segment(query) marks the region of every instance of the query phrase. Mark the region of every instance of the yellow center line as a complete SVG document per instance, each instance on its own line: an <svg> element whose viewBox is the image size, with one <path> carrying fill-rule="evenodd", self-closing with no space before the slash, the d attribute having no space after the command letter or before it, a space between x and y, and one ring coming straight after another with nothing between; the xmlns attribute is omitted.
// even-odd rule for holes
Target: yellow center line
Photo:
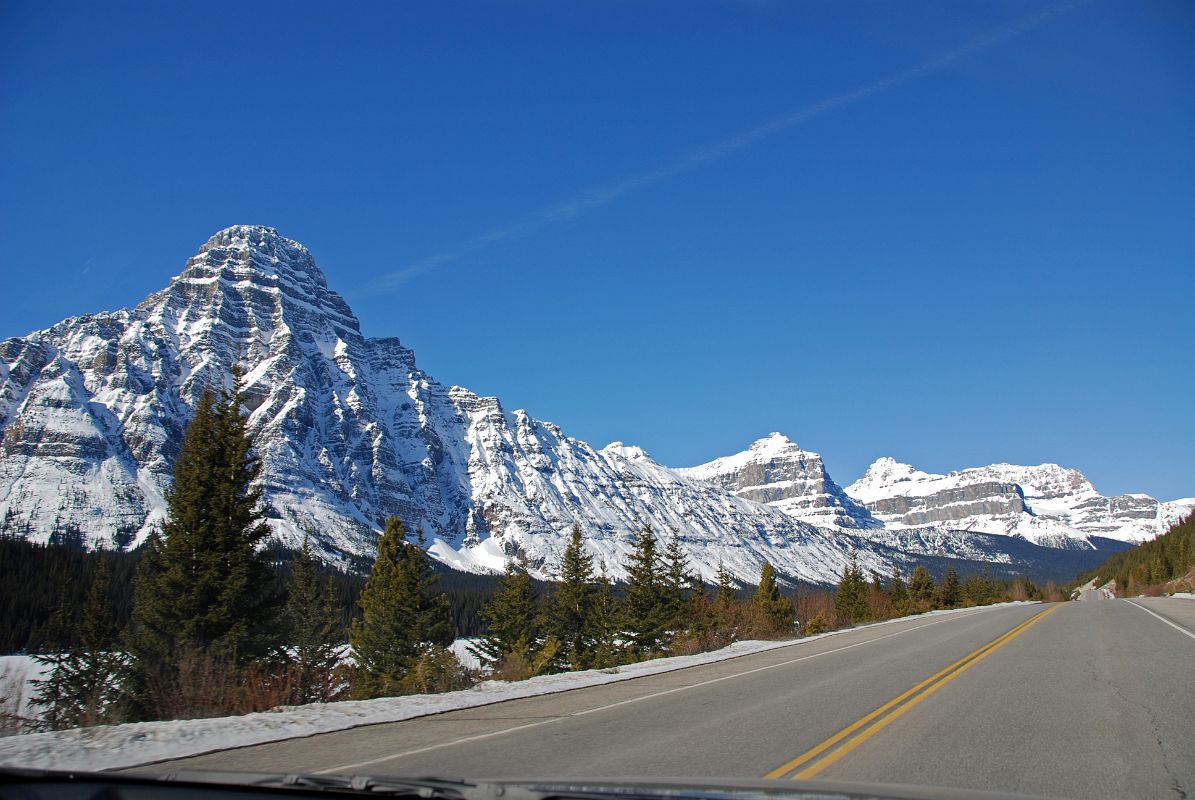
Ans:
<svg viewBox="0 0 1195 800"><path fill-rule="evenodd" d="M1005 633L927 678L799 756L767 774L765 778L780 778L824 753L888 712L892 712L831 754L793 776L796 780L810 778L841 758L943 685L1017 636L1050 613L1058 609L1054 606L1039 613ZM919 692L923 693L900 708L892 710Z"/></svg>

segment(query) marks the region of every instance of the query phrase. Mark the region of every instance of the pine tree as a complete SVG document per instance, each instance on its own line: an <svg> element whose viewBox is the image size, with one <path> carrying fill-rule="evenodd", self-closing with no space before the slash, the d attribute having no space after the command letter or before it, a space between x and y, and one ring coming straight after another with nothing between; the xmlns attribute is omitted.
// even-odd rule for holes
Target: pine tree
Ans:
<svg viewBox="0 0 1195 800"><path fill-rule="evenodd" d="M616 640L619 632L621 611L613 593L613 587L603 565L598 578L590 615L587 620L587 634L593 645L591 668L614 668L622 659L622 652Z"/></svg>
<svg viewBox="0 0 1195 800"><path fill-rule="evenodd" d="M289 585L285 617L288 629L289 655L295 682L293 703L325 702L332 699L336 691L334 673L339 661L339 610L330 578L321 585L316 573L316 561L313 555L309 539L305 536L300 550L292 562L292 577Z"/></svg>
<svg viewBox="0 0 1195 800"><path fill-rule="evenodd" d="M664 591L664 577L654 534L650 526L645 526L638 535L627 566L628 584L622 609L622 632L631 656L637 660L665 653L672 610Z"/></svg>
<svg viewBox="0 0 1195 800"><path fill-rule="evenodd" d="M267 555L258 548L269 533L257 480L261 467L252 450L238 393L225 393L219 402L206 390L197 404L194 418L186 431L174 469L174 483L167 495L167 517L160 534L151 535L136 578L132 627L127 646L134 660L129 682L138 715L155 715L150 683L158 685L158 696L172 691L179 653L197 654L237 667L264 657L279 645L277 620L281 598Z"/></svg>
<svg viewBox="0 0 1195 800"><path fill-rule="evenodd" d="M121 700L119 678L126 665L124 656L118 649L118 630L114 620L115 615L110 596L110 573L108 560L101 558L96 574L92 581L80 621L70 626L62 615L64 606L60 606L56 613L58 618L54 624L59 640L58 652L47 658L34 657L53 666L51 675L41 683L45 692L39 692L36 702L46 708L43 718L51 728L83 727L119 721ZM67 648L62 642L67 638L77 643Z"/></svg>
<svg viewBox="0 0 1195 800"><path fill-rule="evenodd" d="M999 590L995 582L991 579L989 567L985 564L980 575L969 575L963 586L962 593L968 603L976 605L985 605L993 602Z"/></svg>
<svg viewBox="0 0 1195 800"><path fill-rule="evenodd" d="M736 641L748 621L737 599L737 589L729 572L723 563L719 561L716 577L716 582L711 600L704 603L704 611L707 618L703 631L708 649L725 646Z"/></svg>
<svg viewBox="0 0 1195 800"><path fill-rule="evenodd" d="M562 557L560 582L553 596L551 608L551 632L561 643L563 659L569 668L575 670L588 669L591 663L594 650L594 640L588 621L592 614L598 588L593 573L593 558L585 549L579 524L573 524L569 542Z"/></svg>
<svg viewBox="0 0 1195 800"><path fill-rule="evenodd" d="M959 578L954 566L950 566L947 570L940 586L938 601L941 608L952 608L959 604L961 597L961 590Z"/></svg>
<svg viewBox="0 0 1195 800"><path fill-rule="evenodd" d="M920 612L932 607L936 600L937 588L931 575L925 566L920 565L915 568L909 583L909 590L912 601Z"/></svg>
<svg viewBox="0 0 1195 800"><path fill-rule="evenodd" d="M46 677L32 680L34 692L32 702L42 709L40 716L43 724L51 729L71 728L70 710L72 706L67 667L72 657L71 644L74 639L75 627L71 619L71 610L65 586L63 587L43 631L42 652L33 656L34 661L47 669Z"/></svg>
<svg viewBox="0 0 1195 800"><path fill-rule="evenodd" d="M888 591L889 603L893 616L902 617L909 614L911 604L909 591L902 577L900 570L895 568L889 582Z"/></svg>
<svg viewBox="0 0 1195 800"><path fill-rule="evenodd" d="M679 534L673 531L661 560L662 596L665 607L664 613L668 618L668 627L675 632L683 631L688 625L687 613L690 600L692 596L694 579L688 574L688 559L682 547Z"/></svg>
<svg viewBox="0 0 1195 800"><path fill-rule="evenodd" d="M729 609L737 602L737 590L734 585L729 572L725 568L723 563L719 561L717 576L717 586L715 598L718 606Z"/></svg>
<svg viewBox="0 0 1195 800"><path fill-rule="evenodd" d="M772 565L766 560L761 569L760 582L757 590L752 599L752 606L759 624L769 635L788 634L792 632L793 610L789 601L781 595Z"/></svg>
<svg viewBox="0 0 1195 800"><path fill-rule="evenodd" d="M815 616L809 621L805 629L804 634L810 636L817 635L830 631L830 626L823 610L819 610Z"/></svg>
<svg viewBox="0 0 1195 800"><path fill-rule="evenodd" d="M425 654L437 647L447 647L453 640L451 612L446 595L434 591L436 579L424 550L421 532L414 544L407 542L405 529L400 519L393 516L388 518L378 544L378 554L360 599L362 618L354 621L350 635L351 654L355 663L352 691L354 698L362 699L392 695L403 691L403 678Z"/></svg>
<svg viewBox="0 0 1195 800"><path fill-rule="evenodd" d="M470 648L483 664L502 679L519 680L552 671L561 649L559 640L552 636L543 636L540 621L540 615L534 586L523 559L507 561L506 571L495 595L483 608L482 615L488 627L487 634Z"/></svg>
<svg viewBox="0 0 1195 800"><path fill-rule="evenodd" d="M835 601L835 610L841 624L856 624L866 620L868 608L868 596L869 590L864 573L858 562L856 553L852 552L849 562L845 566L838 585Z"/></svg>

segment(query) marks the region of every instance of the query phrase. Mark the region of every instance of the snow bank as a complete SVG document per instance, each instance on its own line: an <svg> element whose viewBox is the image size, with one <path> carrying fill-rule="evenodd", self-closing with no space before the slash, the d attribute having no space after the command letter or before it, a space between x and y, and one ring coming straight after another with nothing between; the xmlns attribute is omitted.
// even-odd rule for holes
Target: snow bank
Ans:
<svg viewBox="0 0 1195 800"><path fill-rule="evenodd" d="M520 682L485 681L471 689L435 695L420 695L286 707L234 717L137 723L16 736L0 739L0 765L51 769L96 770L122 768L216 751L338 731L365 725L392 722L539 695L545 695L636 678L802 644L846 632L838 631L794 640L738 642L718 651L647 661L610 670L592 670L543 676ZM936 616L979 611L975 608L930 612L924 616ZM891 620L848 630L892 624L902 620Z"/></svg>
<svg viewBox="0 0 1195 800"><path fill-rule="evenodd" d="M38 717L38 710L32 702L37 688L33 681L44 678L49 671L49 667L38 663L32 656L23 655L0 656L0 712L10 713L20 717L30 719Z"/></svg>
<svg viewBox="0 0 1195 800"><path fill-rule="evenodd" d="M481 662L477 655L470 651L468 648L480 640L476 638L457 638L449 648L457 658L466 668L478 670L481 668Z"/></svg>

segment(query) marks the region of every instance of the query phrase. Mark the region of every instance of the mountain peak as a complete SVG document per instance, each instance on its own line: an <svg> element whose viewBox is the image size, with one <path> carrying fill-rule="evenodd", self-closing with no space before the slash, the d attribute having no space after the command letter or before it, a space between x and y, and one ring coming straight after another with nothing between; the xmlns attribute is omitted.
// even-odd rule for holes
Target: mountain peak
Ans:
<svg viewBox="0 0 1195 800"><path fill-rule="evenodd" d="M216 246L246 246L257 245L275 240L283 240L299 247L298 243L281 236L275 228L261 225L236 224L225 228L212 235L201 249L201 252Z"/></svg>
<svg viewBox="0 0 1195 800"><path fill-rule="evenodd" d="M209 267L217 265L224 270L230 270L240 277L250 277L250 273L273 279L284 278L303 283L310 283L322 289L327 289L326 279L308 249L298 242L281 235L276 229L268 226L239 224L227 227L212 235L200 248L197 256L188 261L184 277L196 266Z"/></svg>
<svg viewBox="0 0 1195 800"><path fill-rule="evenodd" d="M749 451L764 454L772 454L791 451L801 451L800 446L784 434L777 432L773 432L755 441L749 447Z"/></svg>
<svg viewBox="0 0 1195 800"><path fill-rule="evenodd" d="M642 447L635 445L628 445L621 441L616 441L610 443L600 450L601 453L609 456L615 456L630 460L651 460L651 456Z"/></svg>
<svg viewBox="0 0 1195 800"><path fill-rule="evenodd" d="M177 334L207 338L213 336L248 354L268 346L274 330L289 336L297 332L305 339L324 337L317 329L332 326L326 333L333 338L360 336L359 324L345 300L328 288L326 278L305 246L280 234L274 228L258 225L232 225L212 235L164 289L149 295L137 308L138 313Z"/></svg>
<svg viewBox="0 0 1195 800"><path fill-rule="evenodd" d="M915 469L912 465L898 461L891 457L885 456L876 459L874 463L870 465L861 481L891 483L909 479L916 475L924 475L920 471Z"/></svg>

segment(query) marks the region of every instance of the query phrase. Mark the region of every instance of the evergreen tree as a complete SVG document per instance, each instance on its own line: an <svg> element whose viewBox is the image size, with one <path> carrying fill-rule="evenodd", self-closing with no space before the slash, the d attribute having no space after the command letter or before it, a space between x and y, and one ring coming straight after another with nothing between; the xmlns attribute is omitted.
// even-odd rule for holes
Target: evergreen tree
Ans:
<svg viewBox="0 0 1195 800"><path fill-rule="evenodd" d="M909 583L909 591L912 602L916 605L919 610L926 610L932 607L936 600L937 588L931 575L925 566L920 565L915 568Z"/></svg>
<svg viewBox="0 0 1195 800"><path fill-rule="evenodd" d="M869 588L863 571L858 562L856 553L852 552L849 562L845 566L838 585L835 601L835 608L840 624L851 624L865 621L868 613L868 600Z"/></svg>
<svg viewBox="0 0 1195 800"><path fill-rule="evenodd" d="M635 541L635 547L627 564L628 584L622 609L622 632L632 658L642 659L661 654L667 649L668 628L671 622L672 609L664 590L665 580L654 534L650 526L644 526Z"/></svg>
<svg viewBox="0 0 1195 800"><path fill-rule="evenodd" d="M339 610L335 597L333 584L330 578L321 585L316 573L316 561L313 555L309 539L305 536L300 550L292 562L292 577L289 585L285 616L288 628L289 654L295 681L294 703L325 702L332 699L335 692L334 672L339 662Z"/></svg>
<svg viewBox="0 0 1195 800"><path fill-rule="evenodd" d="M721 608L730 608L737 602L737 591L732 581L730 574L725 568L723 563L719 561L717 576L717 587L715 597L717 605Z"/></svg>
<svg viewBox="0 0 1195 800"><path fill-rule="evenodd" d="M705 646L709 649L725 646L737 640L745 621L743 611L737 599L737 589L729 572L723 563L719 561L712 599L703 603L697 610L704 612L705 618L702 633Z"/></svg>
<svg viewBox="0 0 1195 800"><path fill-rule="evenodd" d="M666 607L665 612L669 619L668 626L672 631L677 632L684 630L690 621L686 619L690 600L693 594L692 588L695 581L688 573L688 560L683 550L678 533L674 532L669 540L661 561L662 593L664 603Z"/></svg>
<svg viewBox="0 0 1195 800"><path fill-rule="evenodd" d="M359 699L394 695L403 691L405 675L424 655L438 647L447 647L454 639L450 609L446 596L435 591L436 579L424 550L421 531L415 544L407 542L405 529L400 519L393 516L388 518L378 544L378 554L360 599L362 618L354 621L350 635L351 652L356 666L353 679L352 694Z"/></svg>
<svg viewBox="0 0 1195 800"><path fill-rule="evenodd" d="M119 721L120 705L119 677L126 665L124 656L118 649L118 630L114 622L114 613L110 597L110 578L108 561L102 560L91 584L81 620L69 630L60 605L55 624L59 638L60 650L49 657L34 657L43 663L51 664L54 670L46 680L40 681L41 689L35 701L45 709L43 718L51 728L82 727ZM69 648L60 645L68 637L78 643Z"/></svg>
<svg viewBox="0 0 1195 800"><path fill-rule="evenodd" d="M939 594L938 601L941 608L952 608L958 605L961 598L961 590L959 578L953 564L946 571L939 589Z"/></svg>
<svg viewBox="0 0 1195 800"><path fill-rule="evenodd" d="M812 636L828 632L830 628L829 622L826 618L824 611L819 610L815 616L809 621L804 631L805 635Z"/></svg>
<svg viewBox="0 0 1195 800"><path fill-rule="evenodd" d="M561 644L563 658L571 670L589 669L594 650L594 639L589 620L593 613L596 593L598 589L593 573L593 559L584 546L580 526L574 523L569 542L562 557L560 582L555 592L551 608L551 630Z"/></svg>
<svg viewBox="0 0 1195 800"><path fill-rule="evenodd" d="M995 583L991 580L989 568L986 563L981 574L968 576L964 583L962 593L969 603L976 605L985 605L993 602L999 590Z"/></svg>
<svg viewBox="0 0 1195 800"><path fill-rule="evenodd" d="M1095 578L1102 585L1114 580L1117 593L1123 596L1136 595L1151 585L1166 583L1165 591L1195 591L1195 518L1195 514L1191 514L1154 539L1113 555L1096 568L1081 575L1074 581L1073 587Z"/></svg>
<svg viewBox="0 0 1195 800"><path fill-rule="evenodd" d="M494 597L484 607L482 613L488 627L487 634L470 648L483 664L503 679L518 680L551 671L560 654L560 641L553 636L543 637L540 622L540 615L533 583L523 560L508 560L505 574Z"/></svg>
<svg viewBox="0 0 1195 800"><path fill-rule="evenodd" d="M775 576L774 569L770 563L765 561L761 569L760 582L757 590L752 599L752 606L759 625L767 632L773 634L781 634L792 633L793 610L789 601L781 595Z"/></svg>
<svg viewBox="0 0 1195 800"><path fill-rule="evenodd" d="M127 646L134 660L129 682L139 715L154 715L153 701L149 695L151 681L170 693L179 652L200 653L235 667L264 657L279 644L277 618L281 599L267 555L258 548L269 533L256 480L261 470L246 429L239 394L226 392L219 402L206 390L197 403L195 415L186 431L174 469L174 482L167 495L167 516L160 535L151 535L136 578L131 634Z"/></svg>
<svg viewBox="0 0 1195 800"><path fill-rule="evenodd" d="M622 654L616 640L619 632L621 612L613 593L612 584L603 566L601 572L597 579L597 583L590 615L587 620L587 634L593 645L593 653L591 659L591 667L602 668L611 668L616 666L621 659Z"/></svg>
<svg viewBox="0 0 1195 800"><path fill-rule="evenodd" d="M889 603L893 616L900 617L908 615L911 607L910 593L904 581L899 568L895 568L889 582L888 591Z"/></svg>
<svg viewBox="0 0 1195 800"><path fill-rule="evenodd" d="M33 703L41 708L41 719L45 726L54 729L71 727L70 710L72 703L67 667L72 657L71 647L74 637L74 626L72 622L70 604L64 587L60 592L50 617L43 631L43 652L33 657L36 662L47 669L46 677L32 680L34 692Z"/></svg>

